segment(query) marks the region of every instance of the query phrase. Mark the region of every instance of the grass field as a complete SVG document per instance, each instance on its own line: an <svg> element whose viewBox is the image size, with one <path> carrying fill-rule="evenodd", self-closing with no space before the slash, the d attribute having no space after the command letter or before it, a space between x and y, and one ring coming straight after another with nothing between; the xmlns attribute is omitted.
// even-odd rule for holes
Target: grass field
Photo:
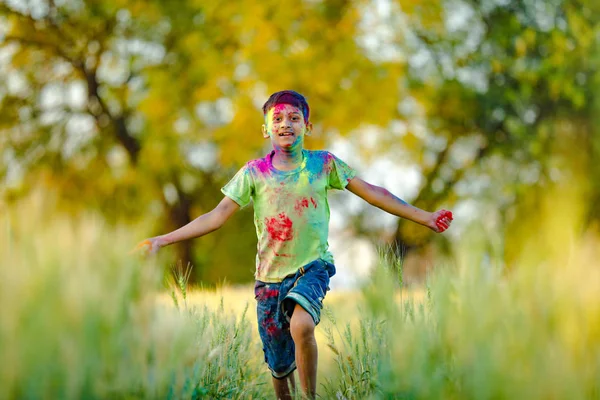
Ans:
<svg viewBox="0 0 600 400"><path fill-rule="evenodd" d="M272 390L257 335L252 287L223 287L211 290L192 290L173 281L167 284L155 262L144 262L126 253L140 236L128 229L108 226L92 215L75 220L55 214L49 219L41 207L29 205L0 214L0 256L3 261L0 276L0 399L83 399L199 398L272 399ZM457 249L456 265L438 265L425 286L409 290L400 286L397 260L384 259L361 291L328 293L323 321L317 329L320 352L319 396L328 399L600 399L600 254L594 237L571 242L550 259L525 260L510 272L480 266L476 249Z"/></svg>

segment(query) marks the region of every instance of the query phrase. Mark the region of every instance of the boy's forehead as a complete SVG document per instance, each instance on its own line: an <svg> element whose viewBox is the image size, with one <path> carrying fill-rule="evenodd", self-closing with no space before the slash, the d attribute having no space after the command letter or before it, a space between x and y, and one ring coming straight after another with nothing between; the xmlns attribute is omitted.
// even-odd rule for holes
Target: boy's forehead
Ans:
<svg viewBox="0 0 600 400"><path fill-rule="evenodd" d="M280 104L276 104L268 111L271 113L281 113L286 112L290 113L294 112L302 114L302 110L299 108L289 104L285 103L278 103Z"/></svg>

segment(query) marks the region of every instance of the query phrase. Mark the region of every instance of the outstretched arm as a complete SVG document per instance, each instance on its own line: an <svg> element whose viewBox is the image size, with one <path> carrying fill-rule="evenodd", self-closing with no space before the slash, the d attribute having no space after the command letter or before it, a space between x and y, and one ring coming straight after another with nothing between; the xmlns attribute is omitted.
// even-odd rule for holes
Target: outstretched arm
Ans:
<svg viewBox="0 0 600 400"><path fill-rule="evenodd" d="M154 254L160 248L174 243L203 236L218 229L241 207L228 197L224 197L222 201L211 211L202 215L180 228L167 234L147 239L138 244L136 249L141 250L146 253Z"/></svg>
<svg viewBox="0 0 600 400"><path fill-rule="evenodd" d="M411 205L394 195L386 189L369 183L355 176L348 184L346 188L372 205L377 207L391 214L407 219L425 226L439 233L441 233L449 227L452 220L452 213L445 210L440 210L433 213L425 211Z"/></svg>

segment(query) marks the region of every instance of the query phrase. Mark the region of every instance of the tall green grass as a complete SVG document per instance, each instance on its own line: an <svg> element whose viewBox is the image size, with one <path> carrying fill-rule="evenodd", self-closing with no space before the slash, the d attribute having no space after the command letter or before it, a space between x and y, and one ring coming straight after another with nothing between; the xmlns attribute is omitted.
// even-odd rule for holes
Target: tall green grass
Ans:
<svg viewBox="0 0 600 400"><path fill-rule="evenodd" d="M101 219L90 215L77 221L55 214L46 214L45 207L33 201L12 209L0 216L0 257L2 264L0 271L0 398L7 399L208 398L261 398L265 381L264 375L257 372L262 366L249 349L260 348L249 330L246 316L224 315L218 311L187 307L181 279L174 279L166 289L162 273L157 266L127 254L136 239L128 230L106 226ZM180 299L178 308L157 301L157 293L173 290L174 299Z"/></svg>
<svg viewBox="0 0 600 400"><path fill-rule="evenodd" d="M496 272L494 276L473 267L465 267L465 271L448 268L431 276L427 299L421 303L407 300L403 303L391 301L393 273L382 266L375 275L373 283L363 290L365 301L357 329L351 329L349 324L341 329L329 328L329 346L335 354L336 366L335 378L328 378L323 388L327 398L350 399L584 399L600 399L600 292L597 269L584 276L573 272L576 266L570 265L562 272L544 267L516 271L508 276Z"/></svg>
<svg viewBox="0 0 600 400"><path fill-rule="evenodd" d="M322 388L327 398L354 399L600 399L600 258L600 247L594 235L578 235L564 214L558 210L539 226L539 235L521 238L523 253L517 265L509 270L499 262L486 261L483 250L476 248L468 237L456 249L457 260L450 265L439 266L431 273L425 286L426 296L422 301L395 296L402 287L402 263L392 257L382 257L370 283L363 288L361 310L357 312L358 328L349 323L340 329L332 309L328 314L334 323L328 328L328 345L334 353L336 370L328 377Z"/></svg>
<svg viewBox="0 0 600 400"><path fill-rule="evenodd" d="M158 266L126 254L139 237L129 229L107 226L93 214L79 220L45 212L46 207L29 201L0 215L0 393L0 399L50 399L233 398L272 398L272 390L255 329L254 310L236 314L190 302L185 269L180 269L167 284ZM354 312L327 300L322 324L317 329L326 336L326 345L320 347L321 358L334 357L319 372L319 395L327 399L600 399L600 252L596 238L561 238L562 247L548 252L548 257L530 255L540 249L523 243L527 251L517 267L509 271L482 260L481 253L469 240L457 246L455 263L439 266L429 275L423 299L405 294L403 285L401 260L384 256L363 290L349 295L359 304ZM168 293L172 299L169 304L162 301Z"/></svg>

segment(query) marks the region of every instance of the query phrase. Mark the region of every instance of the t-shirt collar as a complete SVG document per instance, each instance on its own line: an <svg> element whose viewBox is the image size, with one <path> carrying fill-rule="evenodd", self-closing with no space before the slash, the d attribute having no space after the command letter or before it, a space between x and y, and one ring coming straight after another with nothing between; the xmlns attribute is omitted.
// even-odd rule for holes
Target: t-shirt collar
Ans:
<svg viewBox="0 0 600 400"><path fill-rule="evenodd" d="M303 158L301 163L300 166L292 170L286 171L281 170L277 169L273 166L272 160L274 156L275 152L275 150L273 150L267 155L266 159L269 166L271 170L272 171L278 174L287 175L293 174L298 172L304 169L306 165L308 156L308 153L306 149L303 149L302 152Z"/></svg>

